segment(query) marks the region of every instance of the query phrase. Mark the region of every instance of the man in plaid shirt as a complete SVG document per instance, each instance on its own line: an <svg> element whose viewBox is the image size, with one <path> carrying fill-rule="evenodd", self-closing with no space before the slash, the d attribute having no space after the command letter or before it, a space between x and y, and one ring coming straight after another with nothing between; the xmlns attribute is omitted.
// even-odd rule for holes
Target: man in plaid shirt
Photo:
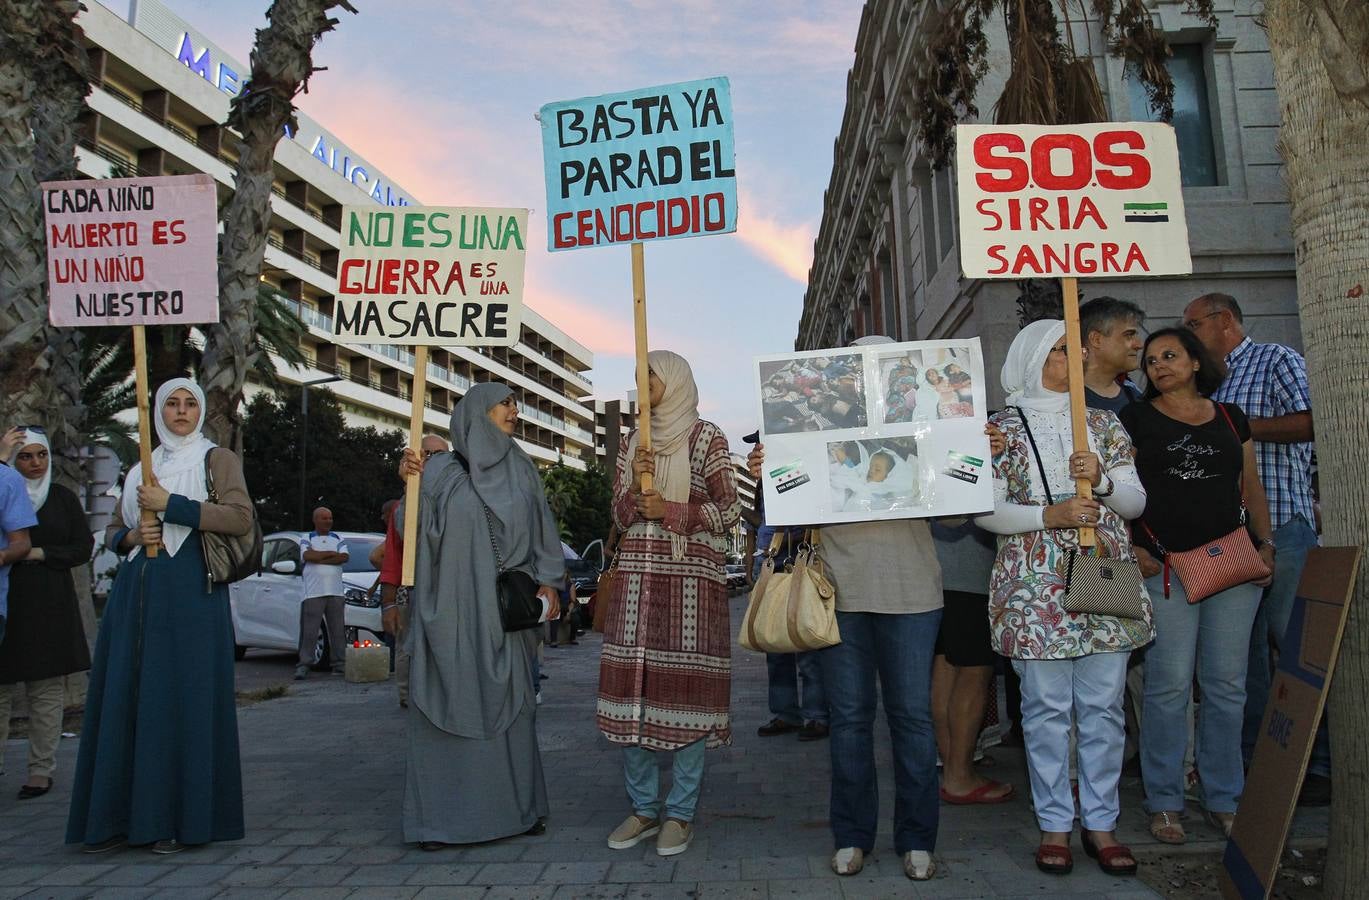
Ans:
<svg viewBox="0 0 1369 900"><path fill-rule="evenodd" d="M1212 292L1193 300L1184 311L1184 323L1217 359L1223 359L1229 371L1212 400L1238 405L1248 416L1260 475L1269 503L1276 554L1274 579L1265 590L1252 635L1247 677L1247 698L1242 743L1247 765L1254 750L1271 683L1270 638L1280 651L1308 550L1317 544L1312 483L1313 427L1305 360L1295 351L1279 344L1254 342L1244 334L1242 311L1234 297ZM1323 721L1312 756L1303 796L1304 802L1329 801L1329 746Z"/></svg>

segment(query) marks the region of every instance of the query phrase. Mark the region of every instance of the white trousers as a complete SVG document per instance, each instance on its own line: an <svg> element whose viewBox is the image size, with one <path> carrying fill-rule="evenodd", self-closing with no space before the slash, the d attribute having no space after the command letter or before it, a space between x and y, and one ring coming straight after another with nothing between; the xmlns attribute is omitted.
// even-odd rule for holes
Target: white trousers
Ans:
<svg viewBox="0 0 1369 900"><path fill-rule="evenodd" d="M1080 812L1085 829L1096 831L1114 831L1121 806L1118 789L1125 739L1123 700L1128 653L1109 651L1066 660L1012 660L1021 681L1021 712L1034 805L1041 831L1061 833L1072 831L1076 808L1070 782L1071 754L1071 725L1075 729Z"/></svg>

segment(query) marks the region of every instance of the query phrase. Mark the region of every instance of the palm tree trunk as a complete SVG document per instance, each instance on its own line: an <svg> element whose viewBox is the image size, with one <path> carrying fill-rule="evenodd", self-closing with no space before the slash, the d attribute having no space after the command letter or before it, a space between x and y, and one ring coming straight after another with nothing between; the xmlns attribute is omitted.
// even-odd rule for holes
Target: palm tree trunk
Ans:
<svg viewBox="0 0 1369 900"><path fill-rule="evenodd" d="M1328 545L1363 545L1369 525L1369 419L1364 416L1364 398L1369 389L1369 336L1365 324L1365 293L1369 288L1369 121L1369 7L1361 0L1266 0L1265 17L1282 117L1280 142L1291 199L1300 313L1315 415L1320 478L1323 488L1323 534ZM1369 794L1362 785L1369 772L1369 710L1362 699L1369 694L1369 566L1361 567L1329 703L1335 778L1325 889L1326 897L1359 896L1369 880Z"/></svg>
<svg viewBox="0 0 1369 900"><path fill-rule="evenodd" d="M275 0L267 12L268 27L258 30L251 58L251 78L241 94L233 100L228 119L242 135L234 194L223 211L224 229L219 262L220 323L207 328L200 380L206 394L207 411L206 430L216 441L242 454L241 407L247 374L261 350L255 334L257 292L268 232L275 147L287 124L294 126L294 97L305 88L313 69L311 54L314 44L338 23L327 14L334 5L355 12L348 0Z"/></svg>
<svg viewBox="0 0 1369 900"><path fill-rule="evenodd" d="M30 4L0 3L0 18L7 22L0 40L0 423L48 423L50 411L56 408L56 398L49 375L50 357L47 346L46 261L39 191L34 169L35 147L30 124L33 111L34 61L41 38L43 12Z"/></svg>

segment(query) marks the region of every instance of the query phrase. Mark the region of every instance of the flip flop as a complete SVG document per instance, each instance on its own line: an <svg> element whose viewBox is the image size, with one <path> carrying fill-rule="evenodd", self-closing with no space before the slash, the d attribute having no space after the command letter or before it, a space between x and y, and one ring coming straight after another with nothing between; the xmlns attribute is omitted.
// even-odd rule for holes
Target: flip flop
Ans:
<svg viewBox="0 0 1369 900"><path fill-rule="evenodd" d="M1013 799L1016 790L1010 785L990 780L979 787L963 795L952 794L944 788L939 788L939 796L943 802L954 805L990 805L1003 803ZM1006 792L1000 795L990 796L992 791L1007 787Z"/></svg>

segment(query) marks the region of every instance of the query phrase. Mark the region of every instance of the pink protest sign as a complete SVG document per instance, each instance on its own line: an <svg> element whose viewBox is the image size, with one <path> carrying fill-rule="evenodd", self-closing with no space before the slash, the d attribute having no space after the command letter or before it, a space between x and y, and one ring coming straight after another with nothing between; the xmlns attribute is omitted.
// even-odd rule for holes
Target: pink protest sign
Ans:
<svg viewBox="0 0 1369 900"><path fill-rule="evenodd" d="M58 326L91 326L187 324L218 322L217 247L217 196L213 178L205 173L179 176L42 183L48 262L51 323Z"/></svg>

